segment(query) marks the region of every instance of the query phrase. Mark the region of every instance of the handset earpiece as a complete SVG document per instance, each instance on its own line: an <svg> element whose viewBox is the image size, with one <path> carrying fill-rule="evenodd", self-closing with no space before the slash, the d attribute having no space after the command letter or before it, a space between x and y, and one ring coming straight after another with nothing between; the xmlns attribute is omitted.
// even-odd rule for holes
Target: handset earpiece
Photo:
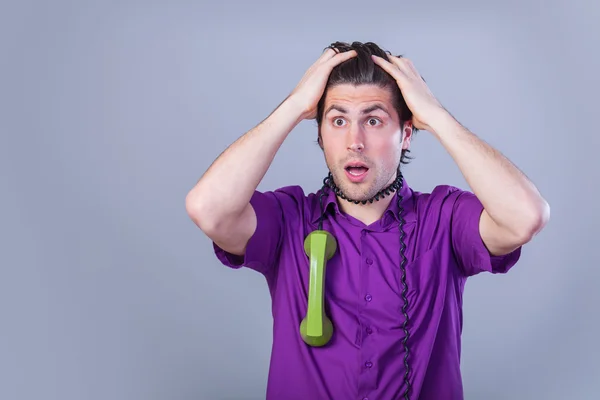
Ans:
<svg viewBox="0 0 600 400"><path fill-rule="evenodd" d="M330 339L333 333L333 326L331 320L326 316L324 308L324 298L325 272L327 260L331 259L335 253L337 248L337 243L334 237L329 232L322 230L317 230L310 233L304 241L304 249L310 260L310 270L308 304L307 313L300 325L300 333L302 338L306 344L317 347L325 345Z"/></svg>

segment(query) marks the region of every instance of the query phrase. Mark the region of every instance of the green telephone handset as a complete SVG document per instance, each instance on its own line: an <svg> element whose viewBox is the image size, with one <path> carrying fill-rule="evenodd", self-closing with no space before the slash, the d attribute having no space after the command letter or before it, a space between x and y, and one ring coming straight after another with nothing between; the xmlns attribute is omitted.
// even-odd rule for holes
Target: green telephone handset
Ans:
<svg viewBox="0 0 600 400"><path fill-rule="evenodd" d="M329 232L322 230L317 230L310 233L304 241L304 249L310 260L310 271L307 314L300 324L300 334L305 343L312 346L319 347L328 343L332 336L333 332L333 326L331 320L326 316L324 308L325 274L327 260L331 259L335 253L337 248L337 243L334 237Z"/></svg>

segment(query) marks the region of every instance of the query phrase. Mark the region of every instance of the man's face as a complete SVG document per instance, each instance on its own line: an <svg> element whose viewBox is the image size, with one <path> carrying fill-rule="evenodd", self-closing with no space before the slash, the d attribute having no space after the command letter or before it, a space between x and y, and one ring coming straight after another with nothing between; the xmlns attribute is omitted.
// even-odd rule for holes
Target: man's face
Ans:
<svg viewBox="0 0 600 400"><path fill-rule="evenodd" d="M354 200L368 200L380 190L393 182L399 165L402 149L409 148L411 129L408 123L403 137L398 114L394 108L391 91L373 85L357 85L345 84L330 88L325 99L324 112L320 129L322 145L327 165L337 185L346 196Z"/></svg>

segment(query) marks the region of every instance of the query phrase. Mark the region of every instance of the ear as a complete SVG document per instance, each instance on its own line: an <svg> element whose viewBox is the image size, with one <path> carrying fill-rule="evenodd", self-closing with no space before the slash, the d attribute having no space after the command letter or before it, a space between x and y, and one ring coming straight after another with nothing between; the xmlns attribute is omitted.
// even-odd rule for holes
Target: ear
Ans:
<svg viewBox="0 0 600 400"><path fill-rule="evenodd" d="M404 123L404 124L402 132L402 149L404 150L409 148L411 139L412 139L413 129L412 121L408 121Z"/></svg>
<svg viewBox="0 0 600 400"><path fill-rule="evenodd" d="M322 139L322 137L319 129L317 142L319 146L322 149L320 150L324 150Z"/></svg>

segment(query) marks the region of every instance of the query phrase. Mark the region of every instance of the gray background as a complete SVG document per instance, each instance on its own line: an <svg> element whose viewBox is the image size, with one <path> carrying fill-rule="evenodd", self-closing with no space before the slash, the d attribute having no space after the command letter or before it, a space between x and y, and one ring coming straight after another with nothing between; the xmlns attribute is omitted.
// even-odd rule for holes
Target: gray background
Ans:
<svg viewBox="0 0 600 400"><path fill-rule="evenodd" d="M1 270L0 289L0 399L59 399L264 399L271 340L271 316L267 287L262 277L247 270L231 271L216 262L210 243L185 215L184 195L225 147L269 114L285 97L324 48L333 41L372 41L412 59L438 98L461 122L507 155L538 185L552 207L551 223L528 247L517 267L505 276L479 275L466 285L463 366L466 399L595 399L600 389L598 287L598 138L600 7L595 1L516 2L422 2L380 1L369 7L366 2L265 2L103 1L3 2L0 11L0 169ZM300 183L308 192L318 188L326 171L312 122L302 122L285 143L259 189ZM412 144L416 158L405 172L411 186L425 192L442 183L466 187L459 169L429 132L421 132Z"/></svg>

